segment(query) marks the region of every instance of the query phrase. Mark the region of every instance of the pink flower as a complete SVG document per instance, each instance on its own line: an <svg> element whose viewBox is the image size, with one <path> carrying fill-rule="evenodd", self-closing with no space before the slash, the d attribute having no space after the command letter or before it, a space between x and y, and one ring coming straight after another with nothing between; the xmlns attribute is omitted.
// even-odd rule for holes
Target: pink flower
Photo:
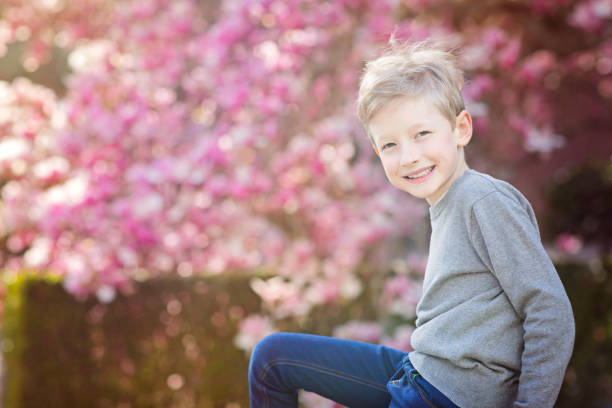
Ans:
<svg viewBox="0 0 612 408"><path fill-rule="evenodd" d="M519 70L519 74L521 79L529 83L532 83L539 80L546 73L553 69L556 65L556 57L551 51L545 50L541 50L535 52L524 60Z"/></svg>
<svg viewBox="0 0 612 408"><path fill-rule="evenodd" d="M511 40L498 52L497 57L498 62L502 69L508 70L514 66L518 60L520 54L521 46L521 42L518 40Z"/></svg>
<svg viewBox="0 0 612 408"><path fill-rule="evenodd" d="M241 321L238 329L238 333L234 339L234 344L240 349L244 350L247 354L251 353L257 343L266 336L277 331L274 327L271 320L267 316L259 315L251 315Z"/></svg>
<svg viewBox="0 0 612 408"><path fill-rule="evenodd" d="M612 1L608 0L588 0L578 5L568 19L569 23L588 31L597 31L605 27L612 16Z"/></svg>
<svg viewBox="0 0 612 408"><path fill-rule="evenodd" d="M577 254L581 250L583 245L582 241L579 236L567 233L563 233L557 237L556 244L559 249L568 254L573 255Z"/></svg>
<svg viewBox="0 0 612 408"><path fill-rule="evenodd" d="M379 324L375 322L352 321L340 326L335 327L332 336L345 339L374 343L378 343L380 341L381 333L381 328Z"/></svg>
<svg viewBox="0 0 612 408"><path fill-rule="evenodd" d="M380 301L382 306L391 313L397 314L405 317L409 319L416 315L416 307L421 296L422 292L422 284L413 280L406 275L401 274L390 278L385 282L382 296Z"/></svg>
<svg viewBox="0 0 612 408"><path fill-rule="evenodd" d="M494 82L493 78L489 75L480 75L471 80L467 85L463 91L464 95L467 99L473 100L477 100L482 99L483 95L491 91L494 87Z"/></svg>
<svg viewBox="0 0 612 408"><path fill-rule="evenodd" d="M395 328L394 334L391 336L384 336L381 341L381 344L395 349L404 351L408 352L413 350L411 343L411 337L415 327L408 325L403 325Z"/></svg>

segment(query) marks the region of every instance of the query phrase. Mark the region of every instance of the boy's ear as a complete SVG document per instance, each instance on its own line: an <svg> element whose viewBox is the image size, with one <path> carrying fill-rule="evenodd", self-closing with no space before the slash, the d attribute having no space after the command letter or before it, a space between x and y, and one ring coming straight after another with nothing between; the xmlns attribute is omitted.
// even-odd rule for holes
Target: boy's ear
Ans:
<svg viewBox="0 0 612 408"><path fill-rule="evenodd" d="M472 123L472 119L469 113L465 110L464 110L458 114L456 118L456 122L457 142L458 146L462 147L467 145L471 139L473 131Z"/></svg>

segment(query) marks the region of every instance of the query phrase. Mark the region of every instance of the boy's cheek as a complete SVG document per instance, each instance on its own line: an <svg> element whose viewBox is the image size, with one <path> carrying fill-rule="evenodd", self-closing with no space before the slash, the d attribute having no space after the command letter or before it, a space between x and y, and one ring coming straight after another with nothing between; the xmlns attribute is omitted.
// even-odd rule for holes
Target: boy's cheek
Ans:
<svg viewBox="0 0 612 408"><path fill-rule="evenodd" d="M394 175L394 173L392 169L385 167L384 169L386 177L389 183L390 183L397 186L396 184L396 180L393 175Z"/></svg>
<svg viewBox="0 0 612 408"><path fill-rule="evenodd" d="M385 169L385 171L392 172L393 169L397 168L397 158L393 156L395 155L386 154L384 157L380 155L380 159L382 164Z"/></svg>

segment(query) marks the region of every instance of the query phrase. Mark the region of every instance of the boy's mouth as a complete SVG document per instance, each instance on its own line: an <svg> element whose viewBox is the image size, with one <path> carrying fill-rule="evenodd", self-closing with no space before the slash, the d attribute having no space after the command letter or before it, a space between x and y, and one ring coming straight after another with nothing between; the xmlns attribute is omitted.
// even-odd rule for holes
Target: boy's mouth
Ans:
<svg viewBox="0 0 612 408"><path fill-rule="evenodd" d="M424 169L418 173L408 176L404 176L404 178L411 182L418 182L425 181L428 177L433 171L435 167L435 165L434 165Z"/></svg>

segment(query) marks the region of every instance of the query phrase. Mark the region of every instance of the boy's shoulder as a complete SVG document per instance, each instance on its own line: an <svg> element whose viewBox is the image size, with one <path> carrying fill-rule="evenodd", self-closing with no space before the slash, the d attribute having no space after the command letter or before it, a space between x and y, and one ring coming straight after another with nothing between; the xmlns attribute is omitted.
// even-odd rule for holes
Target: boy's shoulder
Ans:
<svg viewBox="0 0 612 408"><path fill-rule="evenodd" d="M473 211L492 209L505 209L511 212L517 211L526 215L534 221L536 217L527 198L516 188L508 182L498 179L488 174L479 172L469 168L457 179L453 183L444 196L430 208L430 216L433 221L445 213L447 217L470 219Z"/></svg>
<svg viewBox="0 0 612 408"><path fill-rule="evenodd" d="M488 174L479 172L469 168L459 180L461 180L455 199L455 205L459 205L467 209L473 208L476 203L484 203L482 202L493 203L503 201L509 201L519 205L521 207L531 209L531 206L525 196L515 187L511 184L503 180L498 179Z"/></svg>

